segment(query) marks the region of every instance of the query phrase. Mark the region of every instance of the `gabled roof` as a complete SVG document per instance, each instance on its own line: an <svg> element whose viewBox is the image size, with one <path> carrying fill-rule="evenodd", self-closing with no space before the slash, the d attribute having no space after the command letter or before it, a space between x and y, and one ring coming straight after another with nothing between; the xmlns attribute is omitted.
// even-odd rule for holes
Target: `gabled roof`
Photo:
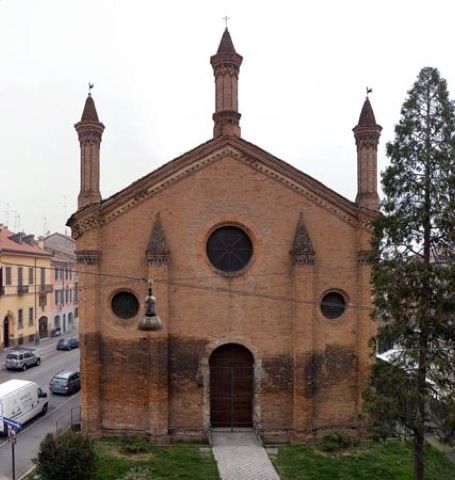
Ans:
<svg viewBox="0 0 455 480"><path fill-rule="evenodd" d="M23 240L31 237L24 234L16 234L6 228L2 228L0 231L0 252L3 253L17 254L19 255L21 254L29 256L43 256L47 257L52 255L35 245Z"/></svg>
<svg viewBox="0 0 455 480"><path fill-rule="evenodd" d="M116 216L126 211L147 197L156 193L171 184L201 168L216 159L229 153L250 167L282 183L288 188L299 191L316 203L338 214L351 224L357 223L357 214L359 210L355 203L334 191L312 177L302 172L285 161L281 160L255 145L237 136L225 135L210 140L168 162L109 197L101 201L101 204L91 204L79 210L69 218L67 225L74 226L80 215L89 215L99 210L102 219L102 223L106 223Z"/></svg>

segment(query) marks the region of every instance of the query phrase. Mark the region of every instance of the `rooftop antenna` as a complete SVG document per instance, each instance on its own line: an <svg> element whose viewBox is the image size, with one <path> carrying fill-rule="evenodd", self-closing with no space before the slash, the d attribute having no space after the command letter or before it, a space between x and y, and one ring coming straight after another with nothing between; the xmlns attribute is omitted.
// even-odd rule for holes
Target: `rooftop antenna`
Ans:
<svg viewBox="0 0 455 480"><path fill-rule="evenodd" d="M46 236L47 228L47 218L45 217L43 217L43 236Z"/></svg>
<svg viewBox="0 0 455 480"><path fill-rule="evenodd" d="M9 220L10 208L10 204L8 203L6 203L6 211L4 211L6 214L6 226L9 226Z"/></svg>
<svg viewBox="0 0 455 480"><path fill-rule="evenodd" d="M64 207L65 221L66 223L67 217L67 199L66 195L63 195L64 203ZM65 224L64 234L67 235L68 235L66 226ZM90 89L90 84L89 83L89 87ZM90 90L89 91L89 96L90 94Z"/></svg>
<svg viewBox="0 0 455 480"><path fill-rule="evenodd" d="M13 210L14 219L13 226L13 232L16 233L17 231L18 215L18 214L17 210Z"/></svg>

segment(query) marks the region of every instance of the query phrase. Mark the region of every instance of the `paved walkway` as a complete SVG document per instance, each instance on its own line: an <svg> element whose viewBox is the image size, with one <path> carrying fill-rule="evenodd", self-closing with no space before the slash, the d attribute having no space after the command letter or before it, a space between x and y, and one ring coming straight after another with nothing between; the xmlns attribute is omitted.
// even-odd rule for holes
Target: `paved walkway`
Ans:
<svg viewBox="0 0 455 480"><path fill-rule="evenodd" d="M238 432L228 432L214 431L212 434L212 443L213 451L217 464L221 480L280 480L278 475L271 462L265 450L259 442L257 437L254 431Z"/></svg>

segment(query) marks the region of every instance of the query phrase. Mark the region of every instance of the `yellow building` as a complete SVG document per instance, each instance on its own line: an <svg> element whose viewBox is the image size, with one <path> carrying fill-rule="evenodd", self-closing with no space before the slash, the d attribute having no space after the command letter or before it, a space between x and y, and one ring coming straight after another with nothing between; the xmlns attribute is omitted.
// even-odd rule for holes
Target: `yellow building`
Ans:
<svg viewBox="0 0 455 480"><path fill-rule="evenodd" d="M38 245L33 236L22 233L14 233L0 224L0 345L0 349L29 342L37 342L39 338L48 336L50 309L50 295L54 289L51 280L51 255Z"/></svg>

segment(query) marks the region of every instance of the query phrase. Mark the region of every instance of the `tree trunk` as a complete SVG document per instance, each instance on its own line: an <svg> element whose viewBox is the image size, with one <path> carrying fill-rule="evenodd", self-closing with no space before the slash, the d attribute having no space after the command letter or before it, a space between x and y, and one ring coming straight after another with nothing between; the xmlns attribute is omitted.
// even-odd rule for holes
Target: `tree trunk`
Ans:
<svg viewBox="0 0 455 480"><path fill-rule="evenodd" d="M419 332L417 390L415 435L414 456L414 470L415 480L424 480L424 444L425 422L426 382L428 347L428 326L430 311L431 294L429 280L429 272L431 260L430 256L431 250L431 163L432 159L431 150L431 96L428 90L427 95L426 128L425 139L425 189L424 193L423 244L423 255L424 275L422 287L422 296L419 322Z"/></svg>

